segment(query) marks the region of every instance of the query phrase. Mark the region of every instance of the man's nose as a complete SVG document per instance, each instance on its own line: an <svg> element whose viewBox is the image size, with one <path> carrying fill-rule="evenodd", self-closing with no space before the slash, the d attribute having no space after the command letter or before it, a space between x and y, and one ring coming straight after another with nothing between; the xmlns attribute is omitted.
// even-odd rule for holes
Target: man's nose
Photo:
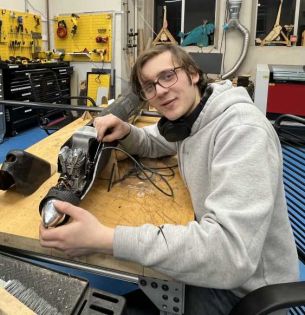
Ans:
<svg viewBox="0 0 305 315"><path fill-rule="evenodd" d="M155 85L156 93L156 95L161 95L167 92L168 92L168 88L165 88L158 83Z"/></svg>

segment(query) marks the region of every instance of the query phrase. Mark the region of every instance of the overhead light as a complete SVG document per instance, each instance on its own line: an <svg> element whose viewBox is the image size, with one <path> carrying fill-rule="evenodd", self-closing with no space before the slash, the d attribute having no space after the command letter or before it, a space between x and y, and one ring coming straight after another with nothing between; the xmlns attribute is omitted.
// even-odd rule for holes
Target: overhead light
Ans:
<svg viewBox="0 0 305 315"><path fill-rule="evenodd" d="M165 3L171 3L176 2L180 2L183 0L165 0Z"/></svg>

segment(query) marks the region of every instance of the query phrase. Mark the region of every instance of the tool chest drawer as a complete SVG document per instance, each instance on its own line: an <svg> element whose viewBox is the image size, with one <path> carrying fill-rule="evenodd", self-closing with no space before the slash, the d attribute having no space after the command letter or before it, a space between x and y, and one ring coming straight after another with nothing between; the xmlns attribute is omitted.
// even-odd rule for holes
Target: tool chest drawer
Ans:
<svg viewBox="0 0 305 315"><path fill-rule="evenodd" d="M15 100L27 102L37 102L58 103L58 98L53 98L53 93L44 95L43 100L37 100L36 96L33 92L33 88L30 81L30 77L32 74L42 72L47 69L53 71L57 79L63 97L70 97L70 88L71 76L73 72L73 67L70 67L68 62L58 62L54 63L37 63L22 65L0 63L0 69L3 80L2 97L6 100ZM2 130L2 135L12 136L16 134L20 131L26 128L37 126L41 117L45 115L53 113L54 109L47 110L45 109L34 109L24 106L15 107L7 106L5 109L2 105L3 115L2 122L5 126L4 132ZM1 106L0 108L0 143L1 141Z"/></svg>

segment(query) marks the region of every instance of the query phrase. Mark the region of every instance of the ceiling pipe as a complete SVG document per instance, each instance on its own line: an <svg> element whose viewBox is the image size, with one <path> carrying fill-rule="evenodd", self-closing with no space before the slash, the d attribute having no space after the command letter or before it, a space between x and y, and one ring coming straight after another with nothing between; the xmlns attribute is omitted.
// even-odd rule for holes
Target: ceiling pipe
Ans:
<svg viewBox="0 0 305 315"><path fill-rule="evenodd" d="M224 32L225 31L232 29L236 29L237 30L242 34L243 38L243 45L241 53L236 63L235 64L229 71L222 75L221 79L226 79L234 75L244 60L246 56L248 49L249 45L249 41L250 35L248 29L241 24L239 20L239 15L242 2L242 0L228 0L228 4L229 20L227 24L226 23Z"/></svg>

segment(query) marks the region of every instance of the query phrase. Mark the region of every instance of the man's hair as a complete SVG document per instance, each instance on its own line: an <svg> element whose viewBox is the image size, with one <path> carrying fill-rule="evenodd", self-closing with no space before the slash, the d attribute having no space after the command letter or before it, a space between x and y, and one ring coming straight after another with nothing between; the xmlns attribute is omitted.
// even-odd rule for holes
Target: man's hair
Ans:
<svg viewBox="0 0 305 315"><path fill-rule="evenodd" d="M164 45L155 46L143 52L139 55L133 68L131 74L131 83L133 92L140 96L140 92L142 88L140 81L142 78L142 69L145 64L150 60L156 56L168 51L170 52L173 60L178 66L182 67L188 76L191 82L191 75L198 73L199 75L199 81L195 84L198 86L200 94L203 95L204 91L206 87L207 83L205 76L199 67L189 54L183 49L178 46L174 45Z"/></svg>

